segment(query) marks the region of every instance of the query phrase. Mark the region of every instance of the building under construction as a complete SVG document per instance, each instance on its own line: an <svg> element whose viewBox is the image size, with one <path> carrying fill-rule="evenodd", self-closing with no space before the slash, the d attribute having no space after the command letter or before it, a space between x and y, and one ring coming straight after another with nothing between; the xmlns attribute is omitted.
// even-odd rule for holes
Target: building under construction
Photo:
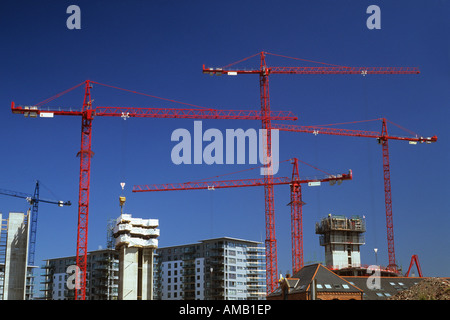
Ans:
<svg viewBox="0 0 450 320"><path fill-rule="evenodd" d="M359 216L352 216L350 219L342 215L333 215L329 214L329 216L316 223L316 234L320 234L320 245L325 248L325 264L332 269L338 269L350 267L358 267L361 265L360 252L360 246L365 243L364 237L364 233L366 230L365 219Z"/></svg>
<svg viewBox="0 0 450 320"><path fill-rule="evenodd" d="M157 299L166 300L258 300L265 299L266 294L265 259L265 247L259 242L227 237L202 240L197 243L166 247L157 250L158 254L157 260L158 274L156 285Z"/></svg>
<svg viewBox="0 0 450 320"><path fill-rule="evenodd" d="M101 249L89 252L87 256L88 275L87 279L86 296L87 300L118 300L119 274L119 256L117 251L113 249ZM41 275L41 285L42 299L47 300L74 300L76 292L67 285L70 284L76 282L71 279L75 274L69 271L73 269L76 265L76 256L56 258L45 260L45 264L40 268L44 271Z"/></svg>
<svg viewBox="0 0 450 320"><path fill-rule="evenodd" d="M366 229L365 217L356 216L346 217L342 215L334 215L330 214L316 223L316 234L320 235L319 240L325 251L325 263L315 263L304 266L292 275L288 274L280 280L278 288L267 296L267 300L386 300L405 290L409 289L426 278L422 276L420 268L416 260L419 277L409 277L409 273L413 260L406 275L402 275L397 268L396 271L375 265L369 266L361 264L360 253L360 248L364 243L364 233Z"/></svg>
<svg viewBox="0 0 450 320"><path fill-rule="evenodd" d="M342 215L334 215L330 214L316 223L315 230L316 234L319 234L319 239L320 245L324 247L325 251L325 266L329 269L340 275L355 276L367 276L367 266L361 263L361 246L365 244L365 238L364 234L366 230L365 216L354 215L350 217ZM398 268L392 269L387 267L385 268L379 266L379 270L382 276L392 277L401 276L401 270Z"/></svg>
<svg viewBox="0 0 450 320"><path fill-rule="evenodd" d="M1 228L0 233L0 300L29 300L33 298L34 279L33 272L34 266L28 266L29 221L30 213L26 214L18 212L10 212L8 219L2 219L2 214L0 213Z"/></svg>
<svg viewBox="0 0 450 320"><path fill-rule="evenodd" d="M115 246L119 254L119 300L153 300L153 278L154 254L155 250L158 246L158 237L160 233L158 228L159 222L157 219L148 219L134 218L129 214L122 214L117 220L114 229Z"/></svg>

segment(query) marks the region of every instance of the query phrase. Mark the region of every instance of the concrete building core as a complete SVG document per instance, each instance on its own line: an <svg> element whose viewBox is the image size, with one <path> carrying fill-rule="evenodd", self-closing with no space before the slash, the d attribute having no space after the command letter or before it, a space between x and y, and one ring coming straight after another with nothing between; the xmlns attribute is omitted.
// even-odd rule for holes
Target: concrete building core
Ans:
<svg viewBox="0 0 450 320"><path fill-rule="evenodd" d="M160 222L156 219L150 219L132 218L130 214L122 214L116 221L113 233L115 240L116 249L119 253L119 285L118 300L153 300L153 268L154 252L158 246L158 237L161 231L157 228Z"/></svg>
<svg viewBox="0 0 450 320"><path fill-rule="evenodd" d="M364 236L363 234L366 230L365 223L365 219L358 216L353 216L349 218L341 215L333 215L329 214L327 217L316 223L316 234L320 234L320 245L325 247L325 264L332 269L338 269L352 267L361 267L360 246L365 244Z"/></svg>

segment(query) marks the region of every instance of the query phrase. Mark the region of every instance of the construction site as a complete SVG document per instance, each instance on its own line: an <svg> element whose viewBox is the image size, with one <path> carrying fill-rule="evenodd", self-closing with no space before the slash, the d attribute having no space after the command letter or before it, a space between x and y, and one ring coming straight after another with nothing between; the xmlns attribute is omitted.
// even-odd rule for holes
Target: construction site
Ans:
<svg viewBox="0 0 450 320"><path fill-rule="evenodd" d="M389 265L380 269L380 277L401 277L403 282L407 282L411 268L415 263L419 278L414 278L414 283L423 278L417 255L413 255L406 274L396 265L395 252L388 141L393 140L407 141L413 144L422 143L429 144L437 141L437 136L425 137L416 136L410 137L388 135L386 118L381 119L381 132L343 129L315 126L301 126L273 123L272 120L296 120L292 112L270 110L268 80L270 74L353 74L357 75L384 74L418 74L419 70L415 68L348 68L332 67L298 68L268 67L265 61L267 53L260 52L260 70L247 70L203 67L203 73L213 75L255 74L259 76L261 91L261 110L221 110L103 107L93 107L91 90L94 84L102 84L89 80L70 89L85 85L82 110L70 111L42 106L62 94L57 95L36 106L11 105L12 114L21 114L28 118L64 116L80 116L82 122L80 160L80 176L78 210L77 255L71 259L76 266L73 292L62 297L80 300L86 299L88 282L96 282L88 279L95 273L88 271L88 230L91 149L91 140L94 118L103 116L128 118L139 117L148 118L234 119L261 120L263 129L267 129L264 144L264 159L272 159L270 130L301 132L317 134L364 137L376 139L382 150L388 251ZM256 270L265 270L265 284L262 277L258 278L259 289L265 287L265 294L257 293L256 298L274 297L274 293L281 289L279 273L277 267L277 243L275 235L274 187L278 185L289 185L290 191L292 259L292 276L301 273L304 267L303 236L303 214L302 184L317 186L326 182L332 185L353 179L352 171L339 174L326 174L322 177L300 178L297 158L291 158L293 168L291 177L278 177L269 173L262 178L252 179L189 182L160 185L134 185L133 193L251 187L259 186L264 188L266 235L264 243L265 255L258 258L259 263L264 257L265 264ZM107 256L116 262L118 273L112 277L118 281L106 281L105 286L116 286L117 299L152 300L154 292L154 279L158 269L154 268L159 232L157 219L146 220L123 213L126 197L120 196L121 214L112 229L116 245L109 249L117 251L117 255ZM39 199L39 186L37 182L34 196L27 196L17 192L5 190L1 194L25 198L32 206L27 214L10 213L6 226L2 230L5 235L3 262L3 299L26 299L32 282L29 275L34 265L33 257L35 244L38 202L45 202L61 205L70 205L70 201L52 201ZM316 224L316 234L320 234L320 244L325 250L324 266L338 277L367 277L372 274L367 270L368 266L361 263L360 248L364 243L365 220L359 217L334 216L330 215ZM54 269L47 264L49 272L45 274L46 291L50 290L48 284L54 285L52 279ZM216 299L225 299L227 290L210 296ZM180 299L196 299L197 295L179 294ZM187 286L186 278L189 273L180 272L183 276L180 286ZM222 259L221 272L227 274ZM227 277L222 277L220 281L228 284ZM126 183L121 183L122 191Z"/></svg>
<svg viewBox="0 0 450 320"><path fill-rule="evenodd" d="M10 108L1 111L22 127L31 141L32 166L8 166L9 173L0 186L0 213L0 300L225 300L262 301L291 300L449 300L450 279L448 274L436 275L443 258L447 259L447 239L442 239L442 249L429 261L430 242L437 241L432 226L442 217L441 228L445 228L448 217L428 198L441 142L439 127L421 123L419 116L408 118L405 111L394 121L390 120L395 104L413 104L424 71L408 58L405 66L398 66L399 58L354 59L365 66L342 65L262 50L240 58L240 49L236 46L232 63L177 66L197 71L191 84L208 83L197 92L189 92L189 77L183 74L182 86L161 84L159 91L130 78L122 82L87 79L80 82L61 81L50 88L31 80L8 96ZM30 176L34 167L40 168L33 192L10 190L10 185L22 185L11 177ZM420 130L438 128L435 132L419 134L407 128L416 125ZM218 107L228 103L241 99L246 107ZM44 198L41 180L52 184L58 195L46 188ZM22 149L27 141L15 134L7 140L18 140ZM184 92L190 101L204 101L200 105L179 100ZM423 246L415 247L419 237L429 238ZM372 106L387 102L393 105L373 110ZM104 80L109 77L95 72L88 74ZM174 71L167 71L174 82L178 81ZM345 107L360 100L360 107ZM308 117L326 124L309 123ZM222 53L219 59L228 61L229 57ZM295 78L307 78L300 85ZM295 107L281 107L295 101ZM368 115L371 119L354 118ZM424 265L434 267L432 273Z"/></svg>

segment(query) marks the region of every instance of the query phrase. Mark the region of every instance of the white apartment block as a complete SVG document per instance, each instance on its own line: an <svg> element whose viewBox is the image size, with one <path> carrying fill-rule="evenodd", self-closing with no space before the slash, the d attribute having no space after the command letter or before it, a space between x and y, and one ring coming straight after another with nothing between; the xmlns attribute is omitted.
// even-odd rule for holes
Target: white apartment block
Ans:
<svg viewBox="0 0 450 320"><path fill-rule="evenodd" d="M155 282L155 298L165 300L256 300L265 299L266 289L265 262L265 249L260 242L223 237L213 239L203 240L198 243L160 248L157 251L158 270L159 276Z"/></svg>

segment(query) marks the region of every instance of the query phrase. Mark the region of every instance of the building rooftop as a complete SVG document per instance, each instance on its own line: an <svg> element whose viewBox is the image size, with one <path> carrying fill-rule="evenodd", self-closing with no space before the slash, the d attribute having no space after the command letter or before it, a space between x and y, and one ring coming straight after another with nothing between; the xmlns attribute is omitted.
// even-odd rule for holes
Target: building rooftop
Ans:
<svg viewBox="0 0 450 320"><path fill-rule="evenodd" d="M292 276L288 276L280 281L280 285L275 291L268 295L268 299L287 294L289 295L302 292L310 293L313 280L316 280L316 292L343 293L362 292L362 300L386 300L391 297L404 290L408 290L413 286L428 278L424 277L387 277L381 276L376 278L373 276L339 276L319 263L302 267L302 269Z"/></svg>
<svg viewBox="0 0 450 320"><path fill-rule="evenodd" d="M164 249L162 248L184 247L192 245L198 245L202 243L211 242L216 242L221 240L224 241L231 241L247 243L252 243L256 245L263 244L263 242L254 241L252 240L248 240L230 237L222 237L207 239L199 240L198 242L192 243L182 244L176 245L162 246L159 248Z"/></svg>
<svg viewBox="0 0 450 320"><path fill-rule="evenodd" d="M284 280L285 286L281 286L267 297L268 298L281 295L283 294L282 287L284 287L287 292L285 290L284 294L293 294L303 292L311 292L311 285L315 279L316 283L316 292L332 292L355 293L362 293L362 290L342 277L329 270L321 264L317 263L311 265L305 266L292 276L293 277L287 276Z"/></svg>

